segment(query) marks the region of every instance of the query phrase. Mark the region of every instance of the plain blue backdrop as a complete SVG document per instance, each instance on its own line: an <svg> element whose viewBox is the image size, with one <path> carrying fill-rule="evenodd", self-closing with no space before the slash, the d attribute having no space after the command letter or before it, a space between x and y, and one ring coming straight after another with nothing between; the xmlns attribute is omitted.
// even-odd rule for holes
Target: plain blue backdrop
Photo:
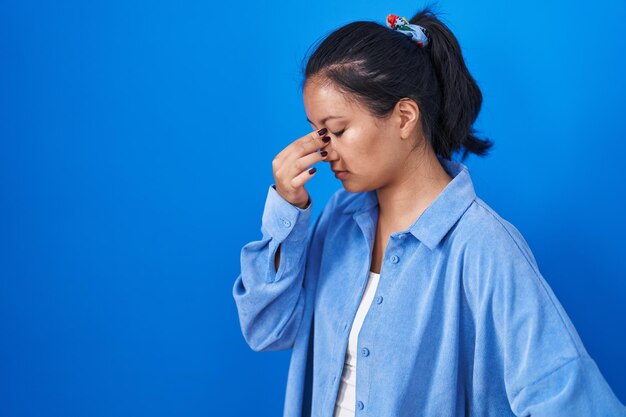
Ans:
<svg viewBox="0 0 626 417"><path fill-rule="evenodd" d="M273 181L271 160L293 140L310 132L299 88L301 61L311 43L352 20L373 20L383 24L389 12L410 17L425 3L412 1L310 2L238 2L172 1L42 2L0 0L0 416L281 416L290 351L255 353L244 343L231 290L239 269L240 247L260 238L261 215L268 187ZM460 41L469 68L485 94L477 128L496 143L489 157L466 159L478 195L522 232L534 253L543 274L571 318L592 357L621 401L626 403L626 246L626 189L624 113L626 94L626 41L621 28L626 18L625 1L457 1L440 1L439 10ZM332 193L342 185L323 162L308 186L316 217Z"/></svg>

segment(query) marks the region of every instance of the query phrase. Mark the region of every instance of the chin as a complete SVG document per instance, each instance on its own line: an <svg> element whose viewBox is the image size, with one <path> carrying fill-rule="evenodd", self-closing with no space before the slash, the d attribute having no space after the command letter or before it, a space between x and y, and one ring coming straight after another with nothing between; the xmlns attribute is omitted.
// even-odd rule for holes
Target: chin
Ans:
<svg viewBox="0 0 626 417"><path fill-rule="evenodd" d="M345 190L351 193L358 193L363 191L367 191L364 188L354 184L350 181L349 180L347 181L342 181L342 184Z"/></svg>

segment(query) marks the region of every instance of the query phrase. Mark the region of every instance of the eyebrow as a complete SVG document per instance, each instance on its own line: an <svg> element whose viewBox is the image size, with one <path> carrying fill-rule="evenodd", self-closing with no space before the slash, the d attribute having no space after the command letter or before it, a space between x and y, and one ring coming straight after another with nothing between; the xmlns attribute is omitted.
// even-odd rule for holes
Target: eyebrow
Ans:
<svg viewBox="0 0 626 417"><path fill-rule="evenodd" d="M331 119L342 118L342 116L328 116L321 121L321 125L323 125L327 120ZM307 116L307 119L306 119L309 123L314 124L314 123L309 120Z"/></svg>

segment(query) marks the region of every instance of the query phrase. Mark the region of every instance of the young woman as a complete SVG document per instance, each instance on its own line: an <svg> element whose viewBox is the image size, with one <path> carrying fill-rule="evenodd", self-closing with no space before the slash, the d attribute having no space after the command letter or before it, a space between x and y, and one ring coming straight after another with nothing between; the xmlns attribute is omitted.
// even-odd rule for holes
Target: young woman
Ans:
<svg viewBox="0 0 626 417"><path fill-rule="evenodd" d="M243 336L253 351L269 351L292 348L284 412L285 417L403 416L552 417L626 416L626 409L615 396L582 343L572 323L541 274L532 253L519 231L476 196L467 166L450 158L457 151L485 155L493 143L476 137L472 126L481 108L482 94L466 67L456 37L428 8L408 20L389 14L386 25L360 21L343 26L324 39L307 61L302 92L307 114L314 131L292 142L273 159L274 183L269 188L262 219L262 239L248 243L241 249L241 273L232 286ZM306 169L319 161L327 161L344 186L334 193L316 221L310 224L312 202L304 186L314 175L316 168Z"/></svg>

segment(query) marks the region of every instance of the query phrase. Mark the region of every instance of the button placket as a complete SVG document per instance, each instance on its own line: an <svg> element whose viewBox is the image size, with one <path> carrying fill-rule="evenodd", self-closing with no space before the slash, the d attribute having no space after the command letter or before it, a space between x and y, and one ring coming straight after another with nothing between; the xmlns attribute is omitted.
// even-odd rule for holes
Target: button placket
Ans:
<svg viewBox="0 0 626 417"><path fill-rule="evenodd" d="M401 234L396 237L390 244L387 249L390 254L387 259L392 264L397 264L400 262L403 252L403 248L404 244L405 234Z"/></svg>

